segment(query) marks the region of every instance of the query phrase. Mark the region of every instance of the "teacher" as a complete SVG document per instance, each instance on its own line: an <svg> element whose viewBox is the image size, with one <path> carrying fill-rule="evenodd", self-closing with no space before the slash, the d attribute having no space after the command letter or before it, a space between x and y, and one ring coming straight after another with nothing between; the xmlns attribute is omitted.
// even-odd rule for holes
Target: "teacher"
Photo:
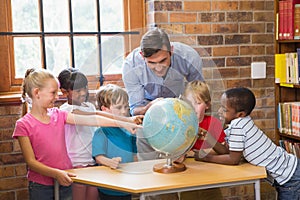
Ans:
<svg viewBox="0 0 300 200"><path fill-rule="evenodd" d="M122 76L124 84L129 96L130 115L144 115L151 105L162 98L173 98L178 97L183 93L186 83L195 80L203 80L202 71L203 62L198 53L191 47L182 43L176 42L170 43L169 38L166 32L158 28L154 28L143 35L139 47L135 49L128 55L123 63L122 70ZM137 132L137 142L138 160L146 160L163 158L163 155L156 151L151 147L143 136L142 129Z"/></svg>

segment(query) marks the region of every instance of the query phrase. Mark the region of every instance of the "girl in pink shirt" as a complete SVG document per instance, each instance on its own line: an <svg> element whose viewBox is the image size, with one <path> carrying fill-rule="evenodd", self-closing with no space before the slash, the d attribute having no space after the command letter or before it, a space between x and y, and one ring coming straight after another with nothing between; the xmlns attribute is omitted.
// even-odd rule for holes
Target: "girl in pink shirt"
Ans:
<svg viewBox="0 0 300 200"><path fill-rule="evenodd" d="M29 194L31 200L40 199L47 200L45 199L54 200L54 179L56 179L61 186L59 190L60 199L72 199L71 185L72 181L71 177L76 176L63 170L73 168L67 153L65 139L65 123L92 126L99 126L122 127L135 134L137 128L142 127L134 123L135 119L131 118L122 121L113 119L112 117L108 117L97 115L82 115L69 113L54 107L54 104L58 97L58 91L59 85L57 80L49 71L41 69L37 70L33 69L27 69L23 83L23 93L22 97L30 98L32 102L30 112L17 121L13 135L13 138L18 139L25 161L28 166Z"/></svg>

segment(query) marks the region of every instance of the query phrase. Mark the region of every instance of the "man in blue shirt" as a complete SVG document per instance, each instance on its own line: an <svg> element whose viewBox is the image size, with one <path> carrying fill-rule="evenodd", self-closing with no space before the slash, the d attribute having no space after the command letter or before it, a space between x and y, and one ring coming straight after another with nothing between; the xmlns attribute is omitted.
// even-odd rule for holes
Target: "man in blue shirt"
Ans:
<svg viewBox="0 0 300 200"><path fill-rule="evenodd" d="M195 80L204 80L202 73L202 69L203 63L201 58L197 52L191 47L182 43L176 42L170 43L169 38L166 32L158 28L154 28L146 33L142 38L139 47L135 49L128 55L123 64L122 78L127 92L129 96L129 103L131 115L145 114L149 107L162 98L174 97L178 97L183 93L186 83ZM155 151L148 143L141 130L137 131L137 141L138 159L143 160L156 159L161 158L160 153Z"/></svg>
<svg viewBox="0 0 300 200"><path fill-rule="evenodd" d="M156 28L149 31L143 36L139 47L134 50L128 55L123 64L122 70L122 76L124 84L129 96L129 101L130 111L132 115L145 114L147 110L158 98L177 97L183 92L186 83L195 80L204 80L202 73L202 60L198 53L190 46L178 42L170 43L168 35L163 30Z"/></svg>

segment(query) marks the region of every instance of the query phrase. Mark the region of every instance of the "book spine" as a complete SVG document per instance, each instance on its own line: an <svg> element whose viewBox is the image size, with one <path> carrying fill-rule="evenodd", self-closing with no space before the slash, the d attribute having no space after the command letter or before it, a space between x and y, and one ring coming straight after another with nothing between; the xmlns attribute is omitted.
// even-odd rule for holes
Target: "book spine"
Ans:
<svg viewBox="0 0 300 200"><path fill-rule="evenodd" d="M284 18L284 1L279 1L279 28L278 32L279 30L278 38L279 40L283 40L284 39L283 36L284 32L283 34L283 30L284 24L283 26Z"/></svg>
<svg viewBox="0 0 300 200"><path fill-rule="evenodd" d="M284 83L288 82L286 80L286 63L285 54L275 54L275 83Z"/></svg>
<svg viewBox="0 0 300 200"><path fill-rule="evenodd" d="M286 79L287 83L292 83L292 70L290 57L290 53L285 53L286 63Z"/></svg>
<svg viewBox="0 0 300 200"><path fill-rule="evenodd" d="M283 1L283 39L286 40L287 38L288 22L287 17L288 17L287 13L288 3L287 1Z"/></svg>
<svg viewBox="0 0 300 200"><path fill-rule="evenodd" d="M286 17L287 21L286 22L287 26L286 31L286 39L294 39L294 0L286 0L286 10L287 14L286 14L287 16Z"/></svg>
<svg viewBox="0 0 300 200"><path fill-rule="evenodd" d="M300 39L300 4L295 4L294 13L294 39Z"/></svg>
<svg viewBox="0 0 300 200"><path fill-rule="evenodd" d="M300 83L300 48L297 48L296 52L297 50L297 58L298 72L298 83Z"/></svg>

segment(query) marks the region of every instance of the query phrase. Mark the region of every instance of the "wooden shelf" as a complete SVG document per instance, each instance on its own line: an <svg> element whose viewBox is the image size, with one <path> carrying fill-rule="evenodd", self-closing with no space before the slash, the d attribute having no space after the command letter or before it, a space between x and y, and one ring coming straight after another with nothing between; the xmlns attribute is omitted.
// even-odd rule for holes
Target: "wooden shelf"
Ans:
<svg viewBox="0 0 300 200"><path fill-rule="evenodd" d="M280 136L284 138L288 138L294 140L299 140L300 142L300 136L291 135L289 134L279 133Z"/></svg>
<svg viewBox="0 0 300 200"><path fill-rule="evenodd" d="M300 40L298 39L296 40L278 40L275 42L282 43L296 43L300 42Z"/></svg>
<svg viewBox="0 0 300 200"><path fill-rule="evenodd" d="M274 84L275 90L275 110L276 110L275 114L276 118L275 120L276 124L275 131L275 139L277 143L281 139L285 140L289 140L297 142L300 142L300 136L291 135L282 133L280 133L277 127L278 121L278 119L277 106L279 102L287 102L300 101L300 84L280 83L281 84L277 83ZM278 35L279 25L278 17L279 9L279 2L278 0L274 0L274 21L275 25L274 38L276 38L275 43L275 54L281 54L295 52L297 51L297 48L300 48L300 39L286 40L278 40L277 33Z"/></svg>

